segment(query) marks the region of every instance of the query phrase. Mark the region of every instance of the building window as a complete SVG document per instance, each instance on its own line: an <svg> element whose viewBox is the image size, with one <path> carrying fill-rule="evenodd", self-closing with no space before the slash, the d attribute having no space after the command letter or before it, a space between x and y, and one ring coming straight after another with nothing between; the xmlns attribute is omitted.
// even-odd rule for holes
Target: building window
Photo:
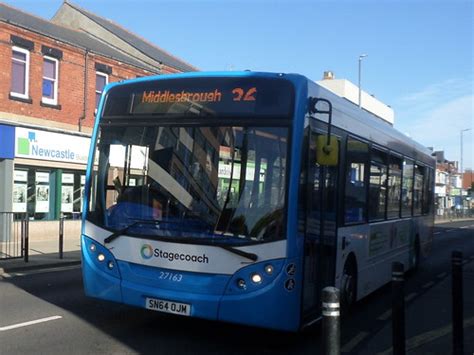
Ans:
<svg viewBox="0 0 474 355"><path fill-rule="evenodd" d="M28 99L29 91L28 93L29 81L29 58L30 54L28 50L22 48L16 47L12 47L12 61L11 90L10 94L13 96Z"/></svg>
<svg viewBox="0 0 474 355"><path fill-rule="evenodd" d="M59 63L57 59L44 56L43 69L42 94L42 102L53 105L57 105L58 93L58 63Z"/></svg>
<svg viewBox="0 0 474 355"><path fill-rule="evenodd" d="M96 72L96 91L95 89L96 95L96 110L97 110L99 103L101 95L105 86L107 85L108 81L108 75L104 73L98 72Z"/></svg>

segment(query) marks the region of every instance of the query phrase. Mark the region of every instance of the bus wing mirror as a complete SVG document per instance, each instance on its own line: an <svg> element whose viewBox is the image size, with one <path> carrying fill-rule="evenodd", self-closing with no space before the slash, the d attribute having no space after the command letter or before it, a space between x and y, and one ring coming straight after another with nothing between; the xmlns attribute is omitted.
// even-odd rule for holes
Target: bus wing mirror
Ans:
<svg viewBox="0 0 474 355"><path fill-rule="evenodd" d="M337 137L333 136L328 137L324 135L317 136L317 140L316 144L317 150L316 152L317 156L316 160L318 164L325 166L336 166L338 163L339 151L339 147Z"/></svg>

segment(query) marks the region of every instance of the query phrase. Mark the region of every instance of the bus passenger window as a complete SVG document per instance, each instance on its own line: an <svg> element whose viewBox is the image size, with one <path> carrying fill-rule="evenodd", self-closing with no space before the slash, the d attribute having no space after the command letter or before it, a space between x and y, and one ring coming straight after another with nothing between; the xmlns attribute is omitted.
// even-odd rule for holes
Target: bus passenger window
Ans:
<svg viewBox="0 0 474 355"><path fill-rule="evenodd" d="M365 170L368 160L368 144L359 141L349 137L347 143L346 166L345 201L345 223L360 223L366 221L366 207L367 203L366 198L366 187Z"/></svg>
<svg viewBox="0 0 474 355"><path fill-rule="evenodd" d="M387 213L387 218L400 218L400 207L401 187L402 165L401 159L395 156L391 156L389 165L388 188Z"/></svg>
<svg viewBox="0 0 474 355"><path fill-rule="evenodd" d="M402 192L402 217L406 217L411 216L412 211L413 199L413 174L414 164L412 160L406 159L403 162L403 169Z"/></svg>
<svg viewBox="0 0 474 355"><path fill-rule="evenodd" d="M387 177L387 154L377 149L371 149L371 159L369 183L369 199L368 203L369 213L369 221L381 220L385 219L386 199L387 195L386 191Z"/></svg>
<svg viewBox="0 0 474 355"><path fill-rule="evenodd" d="M424 215L429 213L431 209L432 203L433 181L433 170L429 168L426 168L423 183L422 209L422 212Z"/></svg>
<svg viewBox="0 0 474 355"><path fill-rule="evenodd" d="M414 215L421 215L422 211L422 200L423 196L422 194L424 174L425 169L419 165L415 165L414 186L413 199L414 211Z"/></svg>

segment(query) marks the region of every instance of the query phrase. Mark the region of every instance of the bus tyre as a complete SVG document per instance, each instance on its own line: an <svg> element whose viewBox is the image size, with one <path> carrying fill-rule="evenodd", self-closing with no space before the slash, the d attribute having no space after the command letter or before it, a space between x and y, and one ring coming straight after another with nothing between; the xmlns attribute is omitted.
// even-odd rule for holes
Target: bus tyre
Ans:
<svg viewBox="0 0 474 355"><path fill-rule="evenodd" d="M355 263L352 258L351 258L346 261L343 272L341 286L341 308L343 313L347 313L352 307L356 301L357 297L357 273Z"/></svg>

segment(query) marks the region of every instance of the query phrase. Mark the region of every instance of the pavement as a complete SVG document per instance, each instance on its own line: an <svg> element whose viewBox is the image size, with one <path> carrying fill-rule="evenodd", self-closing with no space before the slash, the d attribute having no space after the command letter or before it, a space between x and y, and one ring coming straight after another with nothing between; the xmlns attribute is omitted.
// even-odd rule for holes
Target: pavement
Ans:
<svg viewBox="0 0 474 355"><path fill-rule="evenodd" d="M81 263L80 238L79 237L72 239L65 239L63 247L63 257L60 259L59 248L59 243L57 238L49 240L34 241L30 241L28 259L27 263L24 258L6 259L0 259L0 276L5 273L13 273L31 270L37 270L69 266L80 265Z"/></svg>

